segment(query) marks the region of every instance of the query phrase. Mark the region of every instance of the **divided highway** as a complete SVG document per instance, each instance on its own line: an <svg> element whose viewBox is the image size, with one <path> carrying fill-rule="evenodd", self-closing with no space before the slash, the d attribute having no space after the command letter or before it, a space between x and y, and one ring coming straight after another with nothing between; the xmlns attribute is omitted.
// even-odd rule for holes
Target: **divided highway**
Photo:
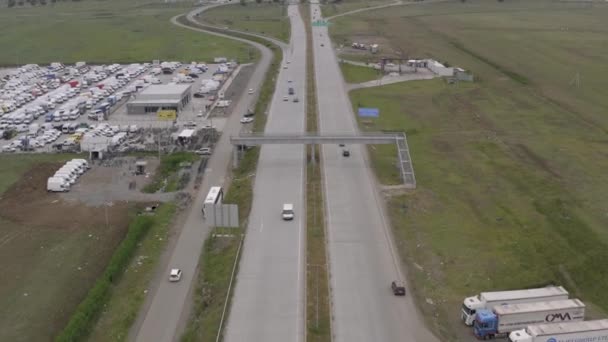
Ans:
<svg viewBox="0 0 608 342"><path fill-rule="evenodd" d="M324 145L323 150L323 169L325 180L325 190L328 249L331 277L331 283L334 341L340 342L399 341L433 342L437 340L423 324L409 295L404 298L393 296L390 287L391 281L403 278L375 181L366 160L364 146L348 146L351 153L350 157L343 157L339 146ZM328 33L327 27L314 26L313 31L315 74L321 133L354 133L358 131L352 108ZM311 17L315 20L320 19L321 13L319 4L311 4Z"/></svg>
<svg viewBox="0 0 608 342"><path fill-rule="evenodd" d="M194 276L204 241L207 237L210 229L203 219L200 209L205 197L211 186L223 185L227 168L231 165L232 149L229 139L233 135L237 135L241 129L240 118L254 102L254 96L244 94L235 105L234 114L229 117L226 124L222 135L215 147L214 152L210 159L199 191L193 199L193 203L174 246L170 246L167 252L169 256L168 264L161 265L162 273L158 282L150 292L151 298L145 301L139 320L133 326L130 339L143 342L167 342L177 340L188 318L190 295L194 281ZM258 88L269 68L273 53L263 45L232 37L189 27L178 23L176 17L171 20L174 24L185 28L238 40L249 43L257 48L262 52L260 60L256 66L246 88ZM178 283L168 283L169 270L176 267L183 270L182 280ZM187 16L191 19L193 15L207 9L203 7L194 10Z"/></svg>
<svg viewBox="0 0 608 342"><path fill-rule="evenodd" d="M305 247L304 220L305 150L303 146L293 145L269 145L262 147L255 177L254 196L231 308L224 340L228 342L245 342L258 341L271 342L304 341L304 277ZM296 4L290 5L287 10L291 20L291 46L283 49L284 60L277 81L276 90L272 100L266 127L266 133L301 133L305 131L306 32ZM295 217L294 221L284 221L280 218L283 203L294 203ZM288 96L288 87L293 87L300 102L293 102L294 96Z"/></svg>

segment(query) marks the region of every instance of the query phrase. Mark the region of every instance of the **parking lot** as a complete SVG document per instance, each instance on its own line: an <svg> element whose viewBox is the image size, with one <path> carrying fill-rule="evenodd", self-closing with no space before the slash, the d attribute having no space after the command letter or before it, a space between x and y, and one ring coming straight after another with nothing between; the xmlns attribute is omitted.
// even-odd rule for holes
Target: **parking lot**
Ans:
<svg viewBox="0 0 608 342"><path fill-rule="evenodd" d="M0 70L0 135L6 142L0 144L1 152L20 152L24 151L51 152L59 150L78 150L81 140L89 136L109 138L112 145L141 142L140 136L145 134L151 129L169 129L173 133L185 128L222 130L224 119L208 117L210 108L229 106L230 100L224 97L221 87L229 85L236 64L227 62L207 65L198 63L186 64L175 62L98 65L90 66L81 61L70 67L55 62L49 66L27 65L17 68ZM191 99L177 114L177 118L161 119L155 113L137 114L127 113L127 102L137 99L142 91L152 85L167 85L186 84L191 85Z"/></svg>

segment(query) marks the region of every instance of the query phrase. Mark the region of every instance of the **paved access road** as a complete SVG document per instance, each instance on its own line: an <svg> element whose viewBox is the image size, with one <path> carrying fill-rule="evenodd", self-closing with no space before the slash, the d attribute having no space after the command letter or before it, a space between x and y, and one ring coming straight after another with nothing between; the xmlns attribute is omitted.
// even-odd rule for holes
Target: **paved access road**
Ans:
<svg viewBox="0 0 608 342"><path fill-rule="evenodd" d="M187 319L190 295L198 262L204 241L208 235L210 229L204 222L201 212L201 207L204 199L211 186L223 185L227 168L231 165L232 149L229 141L230 135L238 135L241 128L239 121L241 117L254 102L255 96L244 94L238 101L232 114L228 119L221 137L210 159L199 191L193 201L192 206L176 243L169 252L169 263L162 266L163 274L161 281L150 294L153 298L147 301L142 309L142 318L135 325L132 333L137 341L146 342L154 341L158 342L173 341L178 339ZM247 88L258 89L270 64L272 52L261 44L251 43L263 53L250 79ZM184 272L180 283L168 283L169 270L174 267L181 268ZM190 17L206 8L199 8L190 13ZM231 38L229 36L198 30L199 31ZM182 26L176 22L174 17L173 23ZM241 41L249 42L241 39L234 38Z"/></svg>
<svg viewBox="0 0 608 342"><path fill-rule="evenodd" d="M365 146L347 146L351 153L351 157L343 157L338 146L324 145L323 150L323 170L325 178L325 191L327 212L328 244L331 278L334 342L400 341L431 342L438 341L424 326L409 295L404 298L393 296L390 287L391 280L403 279L374 179L365 157ZM320 129L322 133L355 133L357 129L352 109L326 27L313 27L315 75L320 117ZM319 19L321 12L318 5L312 3L311 8L313 21Z"/></svg>
<svg viewBox="0 0 608 342"><path fill-rule="evenodd" d="M250 342L254 341L273 342L304 341L304 264L305 260L304 209L304 147L295 145L269 145L262 147L254 185L254 198L240 263L234 295L224 341L231 342ZM283 48L284 58L280 74L270 108L266 129L266 133L303 133L305 128L306 33L297 6L292 5L287 8L291 20L291 46ZM293 203L295 208L295 219L291 222L280 219L283 203ZM287 94L289 85L293 87L300 102L292 102L293 96L288 96L289 101L282 101Z"/></svg>

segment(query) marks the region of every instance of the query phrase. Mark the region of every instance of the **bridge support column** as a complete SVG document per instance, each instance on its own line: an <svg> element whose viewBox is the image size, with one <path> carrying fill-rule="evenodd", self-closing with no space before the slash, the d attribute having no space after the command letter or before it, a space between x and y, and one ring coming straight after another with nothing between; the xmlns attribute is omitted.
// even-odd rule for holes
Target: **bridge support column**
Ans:
<svg viewBox="0 0 608 342"><path fill-rule="evenodd" d="M233 168L237 168L239 163L239 154L238 152L239 146L237 145L233 147Z"/></svg>

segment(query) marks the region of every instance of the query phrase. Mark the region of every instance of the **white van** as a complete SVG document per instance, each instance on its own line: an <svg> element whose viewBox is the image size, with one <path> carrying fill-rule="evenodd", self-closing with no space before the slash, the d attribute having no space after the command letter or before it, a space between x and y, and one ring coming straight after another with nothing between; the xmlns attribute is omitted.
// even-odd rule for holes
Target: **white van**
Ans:
<svg viewBox="0 0 608 342"><path fill-rule="evenodd" d="M65 178L55 177L49 177L47 181L47 191L50 192L64 192L69 191L69 184L63 179Z"/></svg>
<svg viewBox="0 0 608 342"><path fill-rule="evenodd" d="M75 167L78 171L81 174L85 172L86 171L86 167L85 166L82 162L74 160L73 160L66 163L65 166L71 167Z"/></svg>
<svg viewBox="0 0 608 342"><path fill-rule="evenodd" d="M282 216L283 220L293 220L294 216L293 204L283 204Z"/></svg>
<svg viewBox="0 0 608 342"><path fill-rule="evenodd" d="M69 173L65 173L68 171L63 171L59 172L59 171L51 178L61 178L66 184L71 185L75 183L75 178L73 178Z"/></svg>

